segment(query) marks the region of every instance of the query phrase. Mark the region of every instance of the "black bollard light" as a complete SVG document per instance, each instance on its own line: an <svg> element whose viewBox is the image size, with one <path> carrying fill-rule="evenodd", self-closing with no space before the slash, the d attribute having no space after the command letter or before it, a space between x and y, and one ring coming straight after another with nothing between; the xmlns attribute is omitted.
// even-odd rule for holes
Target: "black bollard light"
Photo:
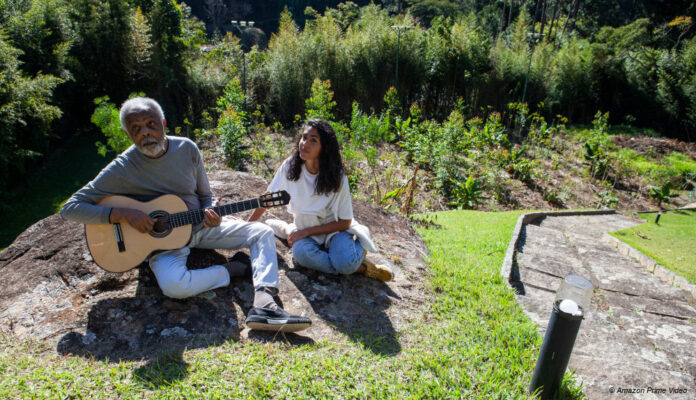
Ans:
<svg viewBox="0 0 696 400"><path fill-rule="evenodd" d="M570 358L571 354L584 314L589 308L593 287L587 279L579 275L571 274L565 277L557 290L552 312L529 388L530 393L537 391L540 399L552 399L559 387Z"/></svg>

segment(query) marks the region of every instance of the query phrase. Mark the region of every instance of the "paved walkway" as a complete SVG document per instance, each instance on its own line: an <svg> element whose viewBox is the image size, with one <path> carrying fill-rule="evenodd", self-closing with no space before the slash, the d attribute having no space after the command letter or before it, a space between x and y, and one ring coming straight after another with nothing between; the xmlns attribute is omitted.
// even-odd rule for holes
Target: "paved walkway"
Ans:
<svg viewBox="0 0 696 400"><path fill-rule="evenodd" d="M617 214L588 216L548 216L522 228L516 259L524 293L517 296L528 316L539 325L543 336L548 322L555 293L562 277L570 273L582 275L591 280L595 288L589 312L582 323L569 365L584 385L584 391L589 399L631 398L642 399L696 399L696 307L690 294L664 282L602 240L605 232L623 229L639 224L634 220ZM655 393L664 389L666 394ZM629 394L623 390L637 391ZM669 392L675 389L683 393Z"/></svg>

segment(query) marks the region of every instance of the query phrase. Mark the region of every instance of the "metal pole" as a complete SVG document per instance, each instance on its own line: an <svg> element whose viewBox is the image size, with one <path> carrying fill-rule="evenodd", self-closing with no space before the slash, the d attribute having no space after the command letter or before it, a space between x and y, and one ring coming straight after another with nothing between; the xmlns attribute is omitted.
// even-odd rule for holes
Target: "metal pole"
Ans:
<svg viewBox="0 0 696 400"><path fill-rule="evenodd" d="M540 38L544 36L543 34L539 34L534 32L528 34L530 38L530 53L528 67L525 79L522 98L521 103L525 102L529 74L530 72L532 60L534 49L535 44Z"/></svg>
<svg viewBox="0 0 696 400"><path fill-rule="evenodd" d="M242 78L243 100L243 110L246 114L247 110L247 104L246 77L246 53L244 48L244 44L241 44L240 49L242 54L243 64ZM245 28L254 26L254 21L242 21L232 20L231 22L233 26L237 26L239 28L240 36Z"/></svg>
<svg viewBox="0 0 696 400"><path fill-rule="evenodd" d="M396 58L395 79L395 87L398 94L398 88L398 71L399 63L400 43L400 29L397 29L397 49Z"/></svg>
<svg viewBox="0 0 696 400"><path fill-rule="evenodd" d="M246 95L247 97L246 90L246 68L245 53L243 49L242 51L243 65L243 80L242 84L243 88L243 109L246 114L247 109L246 104Z"/></svg>
<svg viewBox="0 0 696 400"><path fill-rule="evenodd" d="M533 44L531 48L530 54L527 72L526 73L524 85L523 94L522 98L521 103L524 103L526 95L528 80L530 70L532 61L533 49Z"/></svg>
<svg viewBox="0 0 696 400"><path fill-rule="evenodd" d="M399 66L400 44L400 33L402 29L411 29L411 27L409 26L391 26L391 28L395 30L397 33L397 51L396 55L395 78L395 87L398 94L399 88L398 90L399 85L398 72Z"/></svg>
<svg viewBox="0 0 696 400"><path fill-rule="evenodd" d="M529 394L537 393L540 400L549 400L555 398L572 353L573 346L577 337L582 320L589 310L593 287L590 281L580 275L570 274L565 277L558 288L544 339L529 387Z"/></svg>

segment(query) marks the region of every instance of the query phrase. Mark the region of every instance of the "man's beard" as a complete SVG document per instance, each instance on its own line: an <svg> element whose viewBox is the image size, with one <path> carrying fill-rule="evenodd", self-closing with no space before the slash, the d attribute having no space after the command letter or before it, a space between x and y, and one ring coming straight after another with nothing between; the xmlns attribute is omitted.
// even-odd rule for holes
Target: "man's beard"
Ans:
<svg viewBox="0 0 696 400"><path fill-rule="evenodd" d="M155 157L161 153L165 150L166 136L160 141L158 141L153 137L148 137L144 138L140 145L136 147L138 151L145 155L149 157ZM153 146L145 146L151 143L157 144Z"/></svg>

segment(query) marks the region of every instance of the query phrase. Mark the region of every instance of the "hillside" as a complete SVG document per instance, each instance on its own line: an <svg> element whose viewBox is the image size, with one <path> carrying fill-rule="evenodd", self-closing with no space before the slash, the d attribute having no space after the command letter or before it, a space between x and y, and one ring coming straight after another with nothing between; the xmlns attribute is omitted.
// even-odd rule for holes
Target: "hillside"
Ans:
<svg viewBox="0 0 696 400"><path fill-rule="evenodd" d="M458 199L456 194L445 195L433 166L426 165L418 169L412 204L408 213L424 213L455 208L468 208L487 211L528 210L551 210L612 207L624 213L657 209L657 204L652 198L650 189L671 181L675 198L662 205L667 209L695 202L694 181L696 174L696 144L642 134L635 134L628 128L611 128L606 147L606 169L601 176L591 177L584 144L592 130L576 128L564 129L543 141L534 143L527 139L511 145L512 150L522 153L517 162L502 165L487 159L501 150L489 147L487 155L477 152L475 157L469 157L462 168L471 172L477 186L468 192L463 188ZM415 163L408 159L408 153L398 144L381 142L376 145L375 162L370 162L367 146L356 151L352 142L346 141L343 145L344 162L347 168L354 197L381 205L393 212L403 214L404 201L410 193ZM267 129L250 134L245 139L245 147L250 155L239 167L270 180L283 159L291 154L293 132L276 133ZM210 169L224 168L224 160L217 138L213 136L200 142ZM526 176L519 172L519 163L530 165Z"/></svg>

